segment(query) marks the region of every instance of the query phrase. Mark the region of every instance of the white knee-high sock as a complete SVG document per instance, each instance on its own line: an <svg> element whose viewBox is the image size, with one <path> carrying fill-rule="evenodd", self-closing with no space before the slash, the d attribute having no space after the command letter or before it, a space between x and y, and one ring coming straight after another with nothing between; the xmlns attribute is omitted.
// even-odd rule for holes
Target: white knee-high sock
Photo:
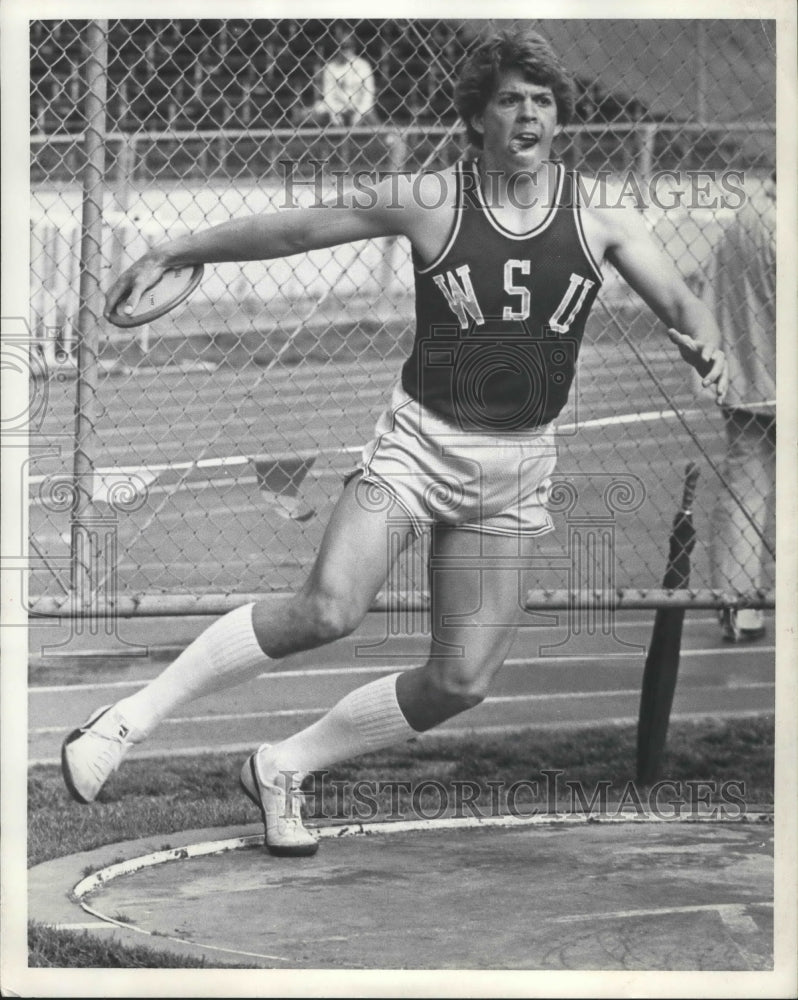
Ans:
<svg viewBox="0 0 798 1000"><path fill-rule="evenodd" d="M410 739L418 734L408 723L398 703L396 695L396 681L399 674L394 674L369 683L349 693L320 719L305 729L281 742L263 750L259 760L262 775L267 780L274 780L274 776L285 771L303 774L364 753L377 750Z"/></svg>
<svg viewBox="0 0 798 1000"><path fill-rule="evenodd" d="M237 684L254 677L264 668L269 659L260 647L254 632L252 622L253 603L234 610L216 621L185 649L174 662L144 688L118 703L117 708L127 722L145 736L177 708L191 700Z"/></svg>

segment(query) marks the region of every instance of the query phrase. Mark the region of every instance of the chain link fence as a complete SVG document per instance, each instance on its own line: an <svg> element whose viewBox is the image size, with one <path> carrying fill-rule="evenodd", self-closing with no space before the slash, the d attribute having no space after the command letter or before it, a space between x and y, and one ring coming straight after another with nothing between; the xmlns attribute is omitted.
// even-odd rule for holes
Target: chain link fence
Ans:
<svg viewBox="0 0 798 1000"><path fill-rule="evenodd" d="M237 216L312 203L349 183L354 174L438 169L463 155L467 142L452 106L453 83L473 44L488 30L522 23L452 20L68 20L31 22L31 324L48 404L31 467L31 596L37 607L48 609L78 592L98 600L132 598L137 608L180 607L179 595L196 595L217 611L243 594L293 591L308 570L341 483L387 401L413 336L412 263L404 241L384 238L271 262L208 266L203 284L184 307L132 333L108 326L102 319L102 293L120 271L156 242ZM765 484L772 480L775 444L773 391L757 385L754 370L775 364L775 328L757 318L759 356L738 360L754 392L725 417L698 388L651 314L607 266L602 299L591 317L571 403L559 421L559 464L551 508L559 530L542 541L534 603L546 606L559 593L658 588L687 458L701 465L691 595L773 594L773 528ZM727 328L741 327L751 300L739 285L759 278L773 234L756 235L763 254L732 280L733 252L717 252L727 235L771 223L769 179L775 164L775 24L761 21L552 21L524 22L547 37L577 78L576 120L556 138L555 154L590 179L609 173L692 288L724 313ZM400 589L413 589L418 576L410 566Z"/></svg>

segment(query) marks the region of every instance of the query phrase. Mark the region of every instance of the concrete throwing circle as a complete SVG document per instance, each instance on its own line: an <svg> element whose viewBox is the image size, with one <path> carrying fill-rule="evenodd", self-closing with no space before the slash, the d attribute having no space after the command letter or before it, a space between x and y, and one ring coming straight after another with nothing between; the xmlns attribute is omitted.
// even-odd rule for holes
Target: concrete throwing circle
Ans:
<svg viewBox="0 0 798 1000"><path fill-rule="evenodd" d="M145 855L109 866L80 881L72 892L84 910L106 922L153 935L152 946L169 939L205 948L209 962L245 962L271 968L735 971L773 968L773 826L767 813L743 822L667 821L650 817L609 821L572 816L467 820L414 821L322 828L320 853L310 859L276 859L264 852L260 835L205 842Z"/></svg>

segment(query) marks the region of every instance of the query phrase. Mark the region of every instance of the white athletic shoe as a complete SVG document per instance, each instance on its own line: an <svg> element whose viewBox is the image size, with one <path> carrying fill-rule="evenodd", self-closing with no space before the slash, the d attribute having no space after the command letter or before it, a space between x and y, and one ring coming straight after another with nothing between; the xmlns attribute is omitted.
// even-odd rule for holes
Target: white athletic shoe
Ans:
<svg viewBox="0 0 798 1000"><path fill-rule="evenodd" d="M265 830L265 846L271 855L293 857L314 855L318 849L318 841L303 825L301 814L303 795L296 783L292 783L286 775L278 774L273 782L264 781L259 772L257 761L258 754L270 746L265 744L249 757L242 767L240 778L241 789L260 808Z"/></svg>
<svg viewBox="0 0 798 1000"><path fill-rule="evenodd" d="M107 780L119 767L124 757L133 745L144 737L132 729L114 706L104 706L92 714L82 726L72 731L62 744L62 772L67 788L74 799L81 803L87 804L94 801Z"/></svg>
<svg viewBox="0 0 798 1000"><path fill-rule="evenodd" d="M756 641L764 636L766 629L764 623L762 612L755 609L724 609L720 615L721 630L724 641L736 643Z"/></svg>

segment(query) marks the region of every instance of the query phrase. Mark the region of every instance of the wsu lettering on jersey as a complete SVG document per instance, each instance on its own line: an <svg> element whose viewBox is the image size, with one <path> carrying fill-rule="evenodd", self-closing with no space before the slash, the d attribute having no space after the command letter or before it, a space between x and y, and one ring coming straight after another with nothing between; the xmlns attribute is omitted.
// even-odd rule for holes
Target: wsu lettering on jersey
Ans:
<svg viewBox="0 0 798 1000"><path fill-rule="evenodd" d="M576 201L576 179L558 164L556 190L549 212L539 225L525 234L515 234L502 227L481 196L475 163L457 165L457 204L453 232L440 258L425 268L416 261L416 331L413 349L402 370L403 389L425 406L460 427L501 432L538 427L552 421L566 404L588 315L601 283L601 274L587 247Z"/></svg>

